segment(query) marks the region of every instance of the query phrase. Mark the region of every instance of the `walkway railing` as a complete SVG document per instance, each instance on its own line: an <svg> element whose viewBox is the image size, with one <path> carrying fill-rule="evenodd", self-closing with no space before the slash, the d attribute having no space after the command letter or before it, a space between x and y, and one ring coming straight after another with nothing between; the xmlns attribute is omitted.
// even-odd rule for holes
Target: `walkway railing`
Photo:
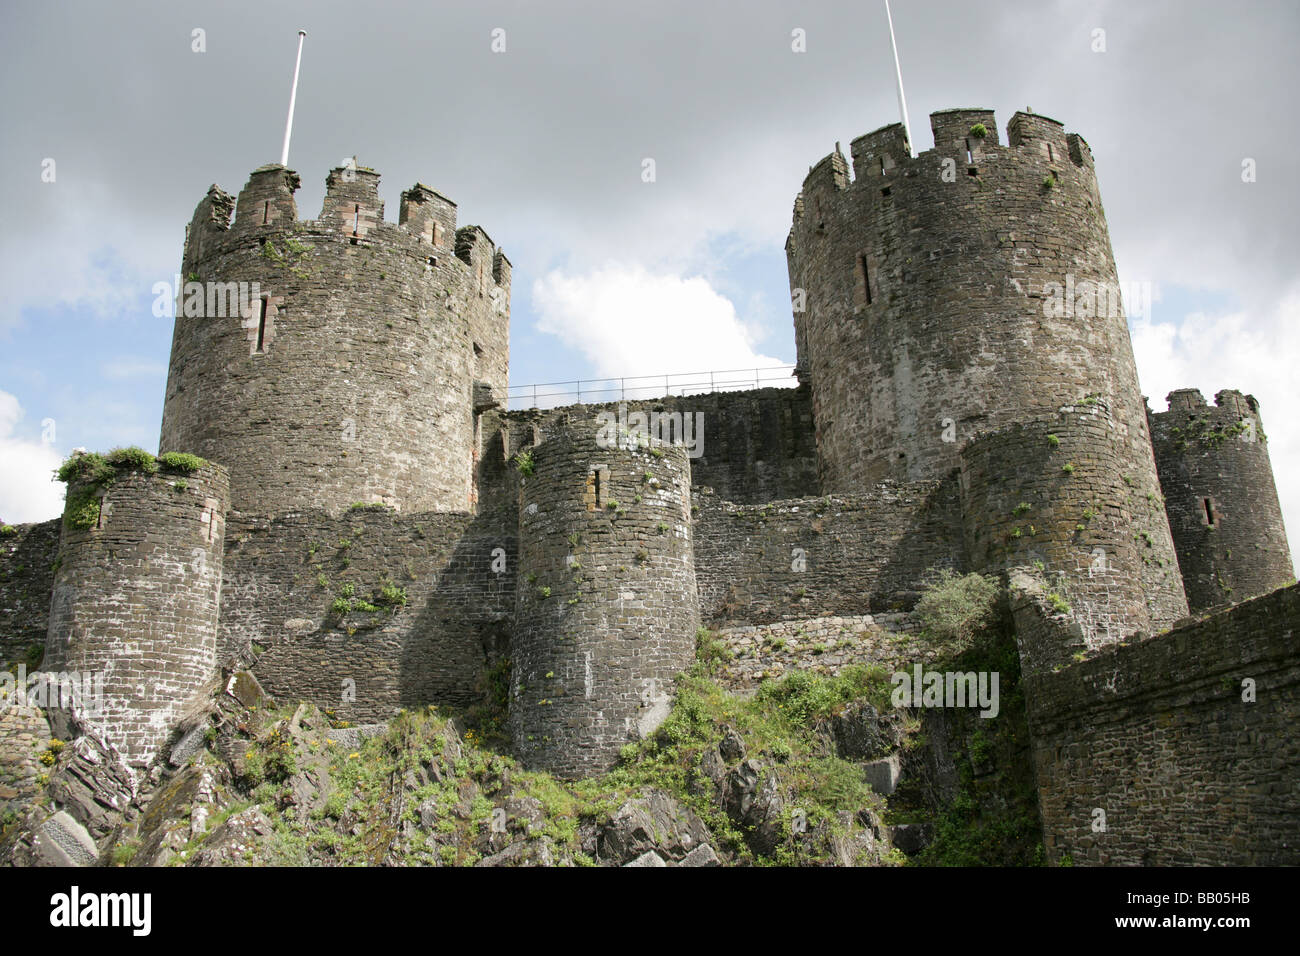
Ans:
<svg viewBox="0 0 1300 956"><path fill-rule="evenodd" d="M732 370L572 381L510 386L508 390L508 408L512 410L532 408L549 408L572 404L595 404L615 401L652 399L672 395L688 395L772 387L793 387L797 385L793 364L756 369Z"/></svg>

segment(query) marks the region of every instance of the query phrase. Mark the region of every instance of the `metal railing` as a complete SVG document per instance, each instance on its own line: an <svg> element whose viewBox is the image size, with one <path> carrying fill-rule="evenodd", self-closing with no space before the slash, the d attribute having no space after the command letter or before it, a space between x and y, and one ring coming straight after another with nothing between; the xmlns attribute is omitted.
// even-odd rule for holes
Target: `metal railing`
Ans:
<svg viewBox="0 0 1300 956"><path fill-rule="evenodd" d="M710 392L743 390L767 387L796 387L793 364L756 369L730 370L568 381L514 386L508 388L507 407L512 410L532 408L549 408L572 404L593 404L630 400L645 400L675 395L704 394Z"/></svg>

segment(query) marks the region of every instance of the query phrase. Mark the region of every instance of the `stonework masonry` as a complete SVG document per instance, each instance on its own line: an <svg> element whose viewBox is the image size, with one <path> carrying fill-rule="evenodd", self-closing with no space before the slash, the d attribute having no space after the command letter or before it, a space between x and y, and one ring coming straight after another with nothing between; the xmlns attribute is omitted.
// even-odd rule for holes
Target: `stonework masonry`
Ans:
<svg viewBox="0 0 1300 956"><path fill-rule="evenodd" d="M159 451L186 451L232 467L232 507L243 512L275 513L313 506L338 513L356 502L384 502L405 511L469 511L475 506L472 476L478 414L505 395L509 320L509 264L479 226L455 230L455 204L419 184L404 193L399 225L384 223L376 173L367 169L336 169L330 174L320 219L299 222L293 196L299 176L279 165L254 170L230 217L231 199L215 187L199 205L188 230L182 269L186 282L257 285L258 295L244 314L233 314L218 301L193 317L179 299Z"/></svg>
<svg viewBox="0 0 1300 956"><path fill-rule="evenodd" d="M1297 865L1300 861L1295 822L1300 818L1300 789L1296 785L1300 743L1293 731L1300 716L1300 589L1294 586L1242 604L1233 610L1129 646L1114 645L1094 658L1055 673L1028 674L1024 680L1047 853L1054 863L1067 855L1075 865Z"/></svg>
<svg viewBox="0 0 1300 956"><path fill-rule="evenodd" d="M534 449L534 471L520 481L519 572L509 725L515 749L526 765L573 777L610 767L622 747L651 733L669 713L674 678L693 660L699 616L692 546L689 461L685 447L605 428L592 418L570 422Z"/></svg>
<svg viewBox="0 0 1300 956"><path fill-rule="evenodd" d="M58 570L55 576L43 669L50 673L74 673L102 683L102 696L68 709L79 724L110 740L129 764L147 765L171 734L177 716L216 676L217 629L220 604L228 480L223 468L208 464L184 478L135 470L121 474L99 494L98 515L92 527L80 528L64 521ZM85 489L79 481L69 484L69 500Z"/></svg>
<svg viewBox="0 0 1300 956"><path fill-rule="evenodd" d="M456 204L422 183L402 192L397 224L386 223L375 171L352 164L330 171L319 218L298 220L298 174L277 164L255 169L237 200L214 185L197 207L186 236L160 447L210 460L188 478L121 468L84 525L86 488L72 484L83 521L19 525L0 536L0 652L17 662L45 643L45 669L103 674L106 708L98 714L0 714L0 785L20 803L36 793L28 747L65 722L144 768L163 750L187 706L246 668L275 701L309 700L349 723L381 723L401 708L480 703L488 675L511 669L507 729L523 764L573 778L612 768L623 746L652 732L669 711L674 677L691 664L701 623L730 654L718 679L740 692L798 668L831 674L860 663L892 669L933 655L911 612L937 570L989 572L1008 583L1050 859L1083 863L1295 863L1300 765L1292 740L1300 614L1291 566L1257 404L1248 394L1220 392L1212 409L1191 389L1172 393L1169 412L1148 415L1138 381L1091 153L1083 139L1042 115L1016 113L1002 143L991 111L965 108L932 115L935 146L913 158L897 124L854 140L851 168L838 149L812 168L800 191L787 244L800 386L506 411L511 265L482 227L458 225ZM671 434L634 441L608 424L637 412L675 423ZM1095 808L1107 812L1107 831L1089 829Z"/></svg>
<svg viewBox="0 0 1300 956"><path fill-rule="evenodd" d="M1254 397L1229 389L1217 393L1214 406L1208 406L1198 389L1183 389L1168 395L1169 411L1150 415L1155 452L1169 520L1190 608L1194 613L1239 602L1290 584L1295 578L1258 404Z"/></svg>

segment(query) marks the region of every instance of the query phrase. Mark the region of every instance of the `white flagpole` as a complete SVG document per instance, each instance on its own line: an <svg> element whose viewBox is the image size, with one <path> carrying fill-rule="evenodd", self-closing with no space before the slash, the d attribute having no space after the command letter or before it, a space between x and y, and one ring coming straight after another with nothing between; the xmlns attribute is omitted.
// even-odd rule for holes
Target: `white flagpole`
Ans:
<svg viewBox="0 0 1300 956"><path fill-rule="evenodd" d="M915 156L912 144L912 140L901 74L901 69L892 21L892 16L889 5L889 0L884 0L888 21L891 42L896 70L897 92L901 118L907 137L910 155Z"/></svg>
<svg viewBox="0 0 1300 956"><path fill-rule="evenodd" d="M287 165L292 125L294 113L303 45L306 31L298 30L299 41L296 61L291 90L287 120L280 163L283 167Z"/></svg>

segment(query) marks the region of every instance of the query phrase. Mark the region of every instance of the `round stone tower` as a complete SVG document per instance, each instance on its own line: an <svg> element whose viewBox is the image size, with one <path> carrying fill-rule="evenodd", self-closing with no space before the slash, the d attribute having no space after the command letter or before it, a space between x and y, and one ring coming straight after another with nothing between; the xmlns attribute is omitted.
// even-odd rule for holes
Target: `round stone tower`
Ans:
<svg viewBox="0 0 1300 956"><path fill-rule="evenodd" d="M405 511L473 511L480 413L503 401L507 384L510 264L477 225L456 229L456 204L421 184L403 193L398 225L384 222L375 171L353 165L332 170L326 181L326 196L319 220L298 222L294 194L300 178L282 165L254 170L237 202L214 186L200 203L187 232L159 451L186 450L231 467L231 507L265 514L316 506L337 512L356 502L384 502Z"/></svg>
<svg viewBox="0 0 1300 956"><path fill-rule="evenodd" d="M974 436L1090 399L1105 403L1112 417L1118 467L1138 496L1157 498L1159 486L1114 260L1090 151L1083 139L1045 116L1017 112L1008 125L1008 145L1000 144L995 118L989 110L959 109L931 115L935 147L911 158L902 125L887 126L852 142L853 176L838 149L811 169L798 198L787 246L800 380L811 388L823 491L857 491L886 478L913 480L940 477L958 466L961 445ZM1151 540L1156 565L1143 565L1142 578L1153 622L1163 626L1186 612L1180 581L1162 570L1176 563L1164 511L1155 510L1135 518Z"/></svg>
<svg viewBox="0 0 1300 956"><path fill-rule="evenodd" d="M1167 395L1169 411L1150 414L1156 459L1189 606L1193 613L1238 602L1275 590L1294 581L1294 573L1257 400L1234 390L1219 391L1211 408L1197 389L1181 389Z"/></svg>
<svg viewBox="0 0 1300 956"><path fill-rule="evenodd" d="M597 773L612 767L622 747L654 730L669 712L674 676L691 665L699 622L691 531L689 462L685 448L586 418L563 423L531 452L532 472L521 479L517 605L509 724L516 752L527 766L568 777Z"/></svg>
<svg viewBox="0 0 1300 956"><path fill-rule="evenodd" d="M964 533L972 568L979 571L1037 570L1047 583L1059 611L1068 612L1081 630L1081 649L1094 649L1153 631L1143 587L1144 569L1153 566L1176 583L1178 565L1155 554L1154 542L1135 529L1148 510L1161 508L1160 501L1140 497L1124 477L1124 448L1108 406L1099 400L1085 405L1065 406L1053 416L1015 424L972 440L962 449L960 479ZM1062 648L1033 649L1049 658L1062 658Z"/></svg>
<svg viewBox="0 0 1300 956"><path fill-rule="evenodd" d="M82 476L69 481L57 571L55 575L43 671L73 677L77 689L71 710L81 723L114 745L130 765L147 765L167 739L187 704L215 677L228 479L225 469L209 463L190 473L149 472L137 467L118 467L108 482Z"/></svg>

